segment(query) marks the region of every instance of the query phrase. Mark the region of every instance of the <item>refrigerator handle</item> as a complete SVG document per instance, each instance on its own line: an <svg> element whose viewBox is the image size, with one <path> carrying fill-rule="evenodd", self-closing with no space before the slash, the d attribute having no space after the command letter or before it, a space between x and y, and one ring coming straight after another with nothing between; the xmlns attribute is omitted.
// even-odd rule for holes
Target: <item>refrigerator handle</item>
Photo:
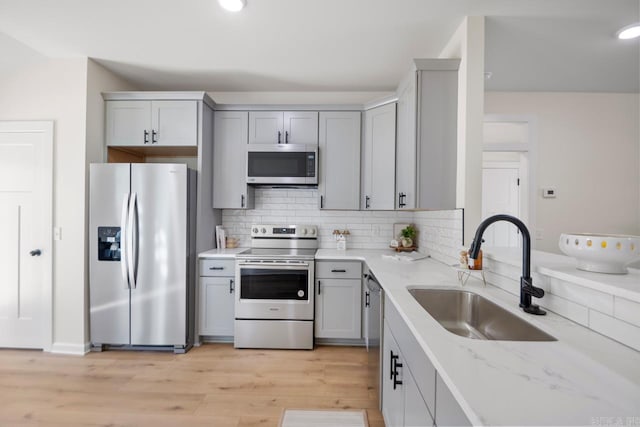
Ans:
<svg viewBox="0 0 640 427"><path fill-rule="evenodd" d="M122 278L126 289L130 289L130 284L128 276L128 260L127 258L128 254L127 247L128 241L127 230L128 232L127 225L128 211L130 195L128 193L124 195L122 205L121 222L120 239L121 259L120 257L121 270Z"/></svg>
<svg viewBox="0 0 640 427"><path fill-rule="evenodd" d="M128 246L127 249L127 261L129 273L130 287L132 289L136 289L137 285L137 275L138 253L138 238L137 207L137 193L132 193L128 211L127 234L128 232L127 241Z"/></svg>

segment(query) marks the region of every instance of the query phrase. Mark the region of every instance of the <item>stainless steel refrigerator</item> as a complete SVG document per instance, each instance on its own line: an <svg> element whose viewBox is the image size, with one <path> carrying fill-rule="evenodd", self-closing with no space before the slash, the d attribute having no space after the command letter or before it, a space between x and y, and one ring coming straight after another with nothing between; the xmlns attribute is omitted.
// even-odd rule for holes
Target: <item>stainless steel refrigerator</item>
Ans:
<svg viewBox="0 0 640 427"><path fill-rule="evenodd" d="M90 164L90 320L91 342L94 350L109 346L139 347L154 346L173 347L175 352L185 352L192 346L194 331L195 261L195 173L182 164L111 164Z"/></svg>

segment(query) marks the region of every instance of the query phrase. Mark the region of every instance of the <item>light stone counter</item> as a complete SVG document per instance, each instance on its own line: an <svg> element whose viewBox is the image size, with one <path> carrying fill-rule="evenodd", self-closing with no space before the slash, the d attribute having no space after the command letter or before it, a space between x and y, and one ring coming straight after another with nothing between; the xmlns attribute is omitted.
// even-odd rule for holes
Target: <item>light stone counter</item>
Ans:
<svg viewBox="0 0 640 427"><path fill-rule="evenodd" d="M455 269L430 259L408 262L398 261L381 257L385 250L349 250L343 251L320 249L315 260L362 260L376 276L386 293L386 302L395 306L472 424L493 425L583 425L606 424L637 425L640 418L640 353L553 313L541 317L528 315L519 309L517 297L493 286L483 287L478 279L471 278L464 288L484 296L557 338L557 342L520 342L471 340L450 333L423 310L408 292L407 286L460 288Z"/></svg>
<svg viewBox="0 0 640 427"><path fill-rule="evenodd" d="M236 255L242 253L250 248L244 247L239 248L225 249L213 249L199 253L198 256L199 259L223 258L235 259Z"/></svg>

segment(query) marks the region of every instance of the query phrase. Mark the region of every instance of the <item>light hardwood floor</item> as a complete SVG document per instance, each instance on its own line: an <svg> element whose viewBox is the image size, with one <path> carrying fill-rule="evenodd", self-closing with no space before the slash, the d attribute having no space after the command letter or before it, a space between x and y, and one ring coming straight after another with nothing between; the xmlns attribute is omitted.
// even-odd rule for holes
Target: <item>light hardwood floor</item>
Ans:
<svg viewBox="0 0 640 427"><path fill-rule="evenodd" d="M166 426L214 426L227 427L276 426L284 408L313 409L366 409L371 427L384 427L373 391L367 387L367 354L365 348L321 346L312 351L270 350L235 350L231 344L206 344L183 355L155 352L110 351L79 356L54 355L37 351L0 350L0 426Z"/></svg>

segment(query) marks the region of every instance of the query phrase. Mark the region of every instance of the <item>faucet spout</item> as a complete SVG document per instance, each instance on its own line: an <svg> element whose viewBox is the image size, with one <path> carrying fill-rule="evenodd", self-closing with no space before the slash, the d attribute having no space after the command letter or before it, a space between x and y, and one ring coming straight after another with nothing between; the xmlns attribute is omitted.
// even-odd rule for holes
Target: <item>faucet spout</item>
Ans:
<svg viewBox="0 0 640 427"><path fill-rule="evenodd" d="M529 231L523 222L517 218L510 215L500 214L489 217L482 222L477 229L469 250L469 257L475 259L478 257L482 241L483 234L488 226L498 221L506 221L512 223L519 229L523 239L522 243L522 275L520 279L520 307L527 313L539 315L544 315L547 313L531 302L531 297L542 298L544 295L544 290L533 285L533 281L530 275L531 243L531 239Z"/></svg>

